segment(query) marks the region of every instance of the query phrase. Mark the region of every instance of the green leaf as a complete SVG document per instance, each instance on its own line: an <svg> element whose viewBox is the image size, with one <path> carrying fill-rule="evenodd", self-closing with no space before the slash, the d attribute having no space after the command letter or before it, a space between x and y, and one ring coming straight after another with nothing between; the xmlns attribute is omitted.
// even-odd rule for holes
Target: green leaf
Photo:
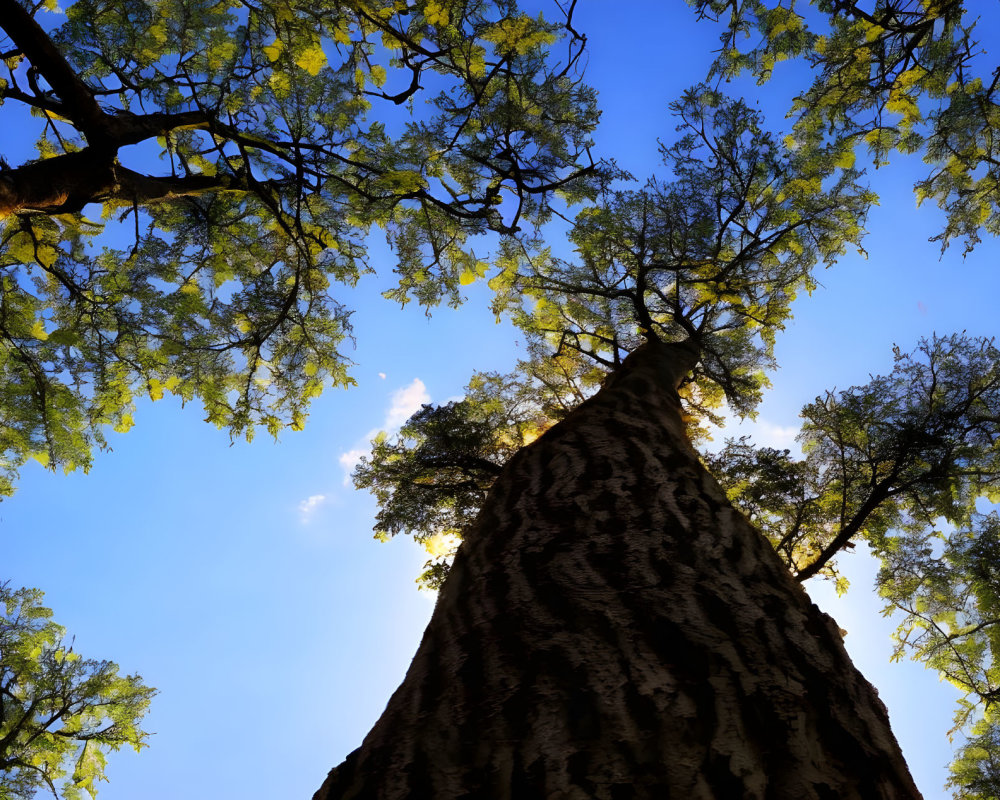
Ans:
<svg viewBox="0 0 1000 800"><path fill-rule="evenodd" d="M276 38L270 44L262 48L269 61L276 62L284 50L284 43L280 38Z"/></svg>
<svg viewBox="0 0 1000 800"><path fill-rule="evenodd" d="M300 53L296 59L296 64L311 75L318 75L320 71L327 63L327 58L320 44L317 42Z"/></svg>

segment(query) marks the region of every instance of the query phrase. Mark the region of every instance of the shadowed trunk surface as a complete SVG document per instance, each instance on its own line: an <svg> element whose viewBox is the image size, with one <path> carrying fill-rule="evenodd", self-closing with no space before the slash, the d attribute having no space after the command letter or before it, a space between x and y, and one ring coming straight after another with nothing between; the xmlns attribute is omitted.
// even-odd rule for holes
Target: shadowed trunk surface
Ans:
<svg viewBox="0 0 1000 800"><path fill-rule="evenodd" d="M510 461L461 547L410 670L362 746L331 772L313 800L535 800L810 798L919 798L875 691L851 664L834 622L811 603L761 535L734 510L687 442L674 386L692 362L686 346L655 344L638 349L598 394Z"/></svg>

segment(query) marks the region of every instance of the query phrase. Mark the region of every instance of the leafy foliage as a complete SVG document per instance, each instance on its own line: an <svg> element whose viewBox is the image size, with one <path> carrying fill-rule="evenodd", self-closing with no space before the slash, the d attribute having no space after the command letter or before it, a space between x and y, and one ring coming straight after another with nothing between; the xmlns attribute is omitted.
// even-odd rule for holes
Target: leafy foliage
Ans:
<svg viewBox="0 0 1000 800"><path fill-rule="evenodd" d="M896 634L896 658L906 653L939 671L941 675L963 692L955 717L956 727L971 731L952 766L950 783L959 798L995 798L1000 785L996 746L998 733L997 704L1000 696L1000 518L996 512L974 515L947 533L935 530L911 531L889 540L879 577L880 591L888 601L887 612L902 612L904 618Z"/></svg>
<svg viewBox="0 0 1000 800"><path fill-rule="evenodd" d="M0 29L8 75L0 80L0 100L9 125L36 126L38 156L0 170L0 411L3 415L1 494L10 493L17 468L32 456L53 468L88 467L92 446L104 446L104 428L129 429L136 395L159 398L168 392L203 403L208 420L239 435L303 426L308 402L327 384L351 383L340 345L350 334L350 313L337 294L369 270L364 239L375 229L384 229L399 258L397 300L458 303L461 283L482 270L469 237L492 230L509 234L546 220L555 191L571 200L587 192L588 137L596 119L593 94L575 75L582 42L571 35L557 55L549 51L566 27L524 15L511 0L446 0L409 4L385 0L241 3L234 0L79 0L43 28L36 20L43 6L0 0ZM97 248L93 237L102 231L116 243Z"/></svg>
<svg viewBox="0 0 1000 800"><path fill-rule="evenodd" d="M827 492L833 489L835 470L823 468L816 458L793 459L789 450L755 447L746 436L738 439L727 439L724 447L717 452L705 454L706 465L723 486L729 498L772 544L793 573L797 573L818 556L830 542L832 530ZM836 578L840 589L847 588L831 560L825 564L821 574Z"/></svg>
<svg viewBox="0 0 1000 800"><path fill-rule="evenodd" d="M372 490L380 508L376 518L376 536L383 539L407 532L425 547L431 556L417 582L422 588L437 589L446 577L449 562L462 538L463 531L472 523L503 465L522 447L538 436L552 421L538 402L538 388L512 375L475 374L463 399L440 406L423 405L391 439L383 432L374 441L371 455L362 459L352 477L357 488Z"/></svg>
<svg viewBox="0 0 1000 800"><path fill-rule="evenodd" d="M995 800L1000 794L1000 728L994 711L973 726L971 735L966 743L960 749L957 757L951 766L951 776L947 785L955 790L954 797L958 800Z"/></svg>
<svg viewBox="0 0 1000 800"><path fill-rule="evenodd" d="M967 524L958 526L947 535L938 531L927 531L898 537L891 542L879 580L883 594L890 602L890 608L903 610L905 617L898 634L897 656L907 651L937 669L966 694L989 707L1000 698L1000 665L995 664L996 647L1000 642L1000 536L1000 517L994 512L987 515L974 515ZM962 704L958 724L965 724L974 706L967 701Z"/></svg>
<svg viewBox="0 0 1000 800"><path fill-rule="evenodd" d="M690 340L701 349L701 360L683 394L693 415L717 420L712 411L724 400L739 414L751 414L767 381L765 371L773 366L774 337L790 314L790 305L800 290L813 288L812 270L818 262L830 263L848 247L859 247L871 195L858 183L859 172L838 167L833 156L821 149L789 151L762 128L760 114L741 101L729 99L705 87L695 87L672 105L680 134L675 144L661 148L674 180L651 179L641 190L603 190L598 204L581 210L569 234L576 258L563 259L537 241L534 249L512 242L499 262L502 272L491 283L499 292L497 309L511 312L518 327L542 347L611 370L644 339Z"/></svg>
<svg viewBox="0 0 1000 800"><path fill-rule="evenodd" d="M892 373L840 392L828 392L803 409L802 441L805 458L798 462L785 451L753 448L746 440L730 441L722 451L709 459L710 466L736 504L767 534L801 581L831 567L835 555L860 535L884 558L896 547L893 532L921 538L942 518L956 525L967 525L976 512L976 499L997 497L1000 489L1000 351L990 341L955 335L924 340L914 353L905 354L897 349Z"/></svg>
<svg viewBox="0 0 1000 800"><path fill-rule="evenodd" d="M881 0L868 4L846 0L813 0L811 9L800 14L792 4L762 0L689 0L700 15L726 23L715 71L726 78L748 71L762 83L769 79L777 61L798 58L807 60L814 74L812 85L793 102L794 139L803 144L829 138L849 163L857 146L866 147L877 166L884 163L892 152L921 153L931 168L927 177L916 184L917 200L934 199L947 213L947 226L937 237L945 247L954 237L964 237L967 251L979 241L982 230L1000 235L1000 143L995 134L1000 125L1000 72L983 63L984 53L977 43L978 4L954 0L919 2Z"/></svg>
<svg viewBox="0 0 1000 800"><path fill-rule="evenodd" d="M7 584L0 584L0 775L0 796L14 800L30 800L38 790L49 790L54 797L75 800L87 792L92 798L97 795L96 782L105 779L106 753L127 744L138 750L145 746L147 734L139 726L155 691L143 685L138 675L120 676L116 663L82 658L63 641L64 629L52 622L50 610L41 605L42 592L32 589L11 590Z"/></svg>
<svg viewBox="0 0 1000 800"><path fill-rule="evenodd" d="M812 287L810 272L818 261L830 262L849 245L858 246L869 196L853 170L838 168L828 153L789 153L761 128L759 115L744 104L699 86L674 105L681 135L676 145L662 148L676 179L669 184L652 180L641 191L604 189L597 204L581 210L568 236L577 256L572 261L555 256L541 241L506 240L491 285L497 291L496 313L509 313L527 337L529 356L512 376L475 376L463 401L440 407L424 406L393 439L376 439L371 458L362 462L354 476L356 487L372 489L380 505L376 528L384 536L406 531L435 548L444 536L452 543L421 579L434 587L444 578L446 562L480 506L500 467L528 440L591 395L624 356L648 338L696 341L703 355L683 394L692 417L716 418L712 411L725 397L733 408L748 414L758 400L772 356L774 336L788 316L797 290Z"/></svg>

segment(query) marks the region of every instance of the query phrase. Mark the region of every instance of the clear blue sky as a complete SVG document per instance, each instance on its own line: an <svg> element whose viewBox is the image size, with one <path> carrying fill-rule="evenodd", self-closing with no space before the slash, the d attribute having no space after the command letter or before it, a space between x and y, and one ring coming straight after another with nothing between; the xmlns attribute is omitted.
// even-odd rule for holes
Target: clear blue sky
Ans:
<svg viewBox="0 0 1000 800"><path fill-rule="evenodd" d="M99 455L90 474L54 475L33 464L24 470L17 495L0 505L0 577L45 590L46 600L85 656L112 659L160 689L147 721L151 747L138 756L126 751L111 757L101 800L173 800L178 797L307 798L368 731L403 676L434 601L413 584L425 554L404 538L382 545L371 538L374 501L346 485L344 465L375 431L398 423L421 403L457 397L474 369L508 370L516 357L514 331L493 321L484 285L471 286L462 310L437 310L429 320L418 307L401 310L378 297L391 279L391 257L378 251L379 276L366 278L354 292L357 389L329 391L315 403L306 431L231 446L227 435L202 422L197 406L181 410L175 397L140 405L132 432L110 437L114 452ZM927 238L941 227L935 208L916 209L910 186L921 164L900 160L870 177L883 202L870 216L867 260L852 255L819 277L823 288L796 304L795 317L778 343L779 370L755 428L760 443L793 447L799 408L825 389L861 383L891 367L893 343L910 350L921 336L964 330L975 336L994 333L1000 284L997 243L988 240L963 261L960 246L943 255ZM596 150L642 177L658 167L657 139L673 135L666 104L704 75L717 37L712 25L697 25L684 4L657 1L581 3L575 24L590 37L589 81L599 89L603 117ZM880 618L871 564L860 553L841 561L854 583L846 600L835 600L828 586L812 582L808 591L848 630L847 645L860 669L878 686L918 784L928 799L943 798L954 690L917 664L889 664L891 621ZM780 76L773 86L738 85L732 90L760 100L773 128L781 128L789 87Z"/></svg>

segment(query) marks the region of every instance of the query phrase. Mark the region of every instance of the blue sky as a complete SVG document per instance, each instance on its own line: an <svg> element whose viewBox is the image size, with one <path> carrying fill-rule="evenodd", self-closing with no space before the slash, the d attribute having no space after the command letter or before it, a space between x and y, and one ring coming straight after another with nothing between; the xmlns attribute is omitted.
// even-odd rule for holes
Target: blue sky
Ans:
<svg viewBox="0 0 1000 800"><path fill-rule="evenodd" d="M305 431L231 445L227 434L203 423L199 407L180 408L174 397L140 404L131 433L110 436L113 452L98 455L90 474L53 475L33 463L24 470L17 495L0 505L0 577L40 589L84 656L112 659L160 689L145 726L156 733L141 756L123 752L111 758L101 800L233 797L261 800L311 797L329 770L360 743L402 677L433 607L433 596L418 591L413 582L426 556L405 538L382 544L371 539L374 501L345 484L345 465L378 429L397 425L422 402L442 402L459 395L473 370L509 370L517 356L515 332L492 319L485 285L469 286L467 304L458 310L401 309L378 297L391 282L391 258L373 238L373 262L381 270L344 295L356 309L355 389L329 391L315 403ZM910 185L921 169L920 161L898 159L870 177L882 200L869 219L868 259L852 255L818 277L823 288L796 303L795 317L777 343L779 369L754 429L759 443L793 448L800 407L826 389L855 385L891 368L893 343L912 350L921 336L964 330L975 336L993 334L1000 286L997 243L989 240L963 260L960 246L942 255L927 238L941 228L936 208L916 208ZM669 141L673 130L666 105L705 74L717 33L680 3L581 3L575 22L590 40L588 80L599 89L603 116L596 153L644 177L658 166L657 137ZM860 552L841 561L854 584L846 599L836 600L828 584L809 583L808 592L848 630L847 645L856 663L881 693L918 784L928 799L943 797L954 690L915 663L889 664L891 621L879 617L880 603L871 590L875 570ZM791 86L780 73L775 85L730 87L761 103L772 127L779 129Z"/></svg>

